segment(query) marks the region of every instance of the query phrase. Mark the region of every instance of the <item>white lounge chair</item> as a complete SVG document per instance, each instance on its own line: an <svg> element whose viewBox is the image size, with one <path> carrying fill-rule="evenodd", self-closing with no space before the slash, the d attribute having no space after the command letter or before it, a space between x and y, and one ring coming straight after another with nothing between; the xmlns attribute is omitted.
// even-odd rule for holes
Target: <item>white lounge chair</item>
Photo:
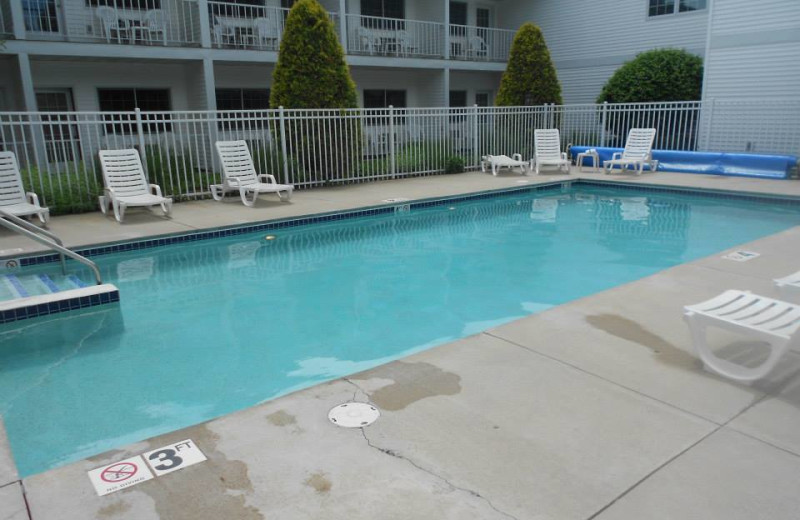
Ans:
<svg viewBox="0 0 800 520"><path fill-rule="evenodd" d="M567 154L560 151L560 135L558 129L538 129L534 131L535 152L534 156L535 170L537 176L540 172L540 167L545 166L554 166L568 174L569 172L570 163L567 158Z"/></svg>
<svg viewBox="0 0 800 520"><path fill-rule="evenodd" d="M127 207L146 207L160 205L165 215L170 216L172 207L172 199L163 197L160 187L155 184L148 184L139 154L134 148L123 150L103 150L99 152L100 163L105 185L104 194L98 198L101 211L106 215L109 205L113 208L116 220L122 223Z"/></svg>
<svg viewBox="0 0 800 520"><path fill-rule="evenodd" d="M607 175L614 166L619 166L621 170L625 170L630 166L636 167L636 174L640 176L646 163L652 172L656 171L658 162L652 159L652 148L656 130L650 129L635 128L630 130L626 142L623 152L616 152L612 155L612 159L603 162L604 171Z"/></svg>
<svg viewBox="0 0 800 520"><path fill-rule="evenodd" d="M25 192L24 187L15 154L9 151L0 152L0 209L17 217L36 215L43 224L47 224L49 217L49 209L40 205L37 194L33 192Z"/></svg>
<svg viewBox="0 0 800 520"><path fill-rule="evenodd" d="M494 176L497 176L499 170L504 167L510 169L517 167L519 167L521 176L525 174L525 170L529 163L522 160L522 155L517 153L510 157L506 155L487 155L481 157L481 171L485 173L487 162L491 167L491 171Z"/></svg>
<svg viewBox="0 0 800 520"><path fill-rule="evenodd" d="M122 43L123 38L128 41L131 36L130 29L128 23L119 17L116 9L112 7L103 5L96 8L95 15L100 21L102 32L109 44L113 39L117 39L117 43Z"/></svg>
<svg viewBox="0 0 800 520"><path fill-rule="evenodd" d="M798 305L753 294L747 291L729 290L716 297L702 303L685 307L685 317L690 329L695 349L706 367L716 373L735 380L747 382L762 378L775 367L777 363L789 348L800 343L800 305ZM766 360L756 367L748 367L722 359L714 354L707 343L706 330L709 325L737 332L768 344L770 352Z"/></svg>
<svg viewBox="0 0 800 520"><path fill-rule="evenodd" d="M210 186L213 198L218 201L222 199L227 191L238 191L245 206L253 207L260 193L276 193L281 200L289 200L294 189L293 185L278 184L273 175L265 174L257 175L253 161L247 143L242 140L237 141L216 141L216 147L223 170L223 184ZM248 199L248 194L252 194L252 198Z"/></svg>
<svg viewBox="0 0 800 520"><path fill-rule="evenodd" d="M774 280L774 284L783 298L791 301L800 303L800 271L785 277Z"/></svg>

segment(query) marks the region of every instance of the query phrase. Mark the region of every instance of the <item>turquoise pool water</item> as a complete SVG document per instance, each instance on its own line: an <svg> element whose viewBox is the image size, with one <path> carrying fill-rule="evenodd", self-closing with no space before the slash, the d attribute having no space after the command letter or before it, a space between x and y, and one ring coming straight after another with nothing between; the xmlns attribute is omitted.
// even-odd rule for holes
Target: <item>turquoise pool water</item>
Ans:
<svg viewBox="0 0 800 520"><path fill-rule="evenodd" d="M266 232L97 257L104 279L120 287L121 306L23 321L0 327L0 408L20 472L26 476L128 443L207 420L310 385L365 369L685 262L800 224L800 206L576 185L572 190L536 192L416 210L407 213L280 230L273 241L263 240ZM59 265L51 264L41 272L56 271Z"/></svg>

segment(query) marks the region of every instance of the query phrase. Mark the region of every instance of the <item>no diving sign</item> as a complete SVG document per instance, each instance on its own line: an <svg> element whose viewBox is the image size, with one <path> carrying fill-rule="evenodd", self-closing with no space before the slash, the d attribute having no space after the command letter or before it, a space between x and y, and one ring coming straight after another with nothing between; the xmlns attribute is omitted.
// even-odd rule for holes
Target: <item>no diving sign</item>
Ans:
<svg viewBox="0 0 800 520"><path fill-rule="evenodd" d="M98 495L103 496L154 478L154 476L161 476L207 460L202 451L189 439L156 449L146 453L89 471L88 475Z"/></svg>
<svg viewBox="0 0 800 520"><path fill-rule="evenodd" d="M138 456L116 462L110 465L95 469L88 472L89 477L99 496L103 496L154 478L141 456Z"/></svg>

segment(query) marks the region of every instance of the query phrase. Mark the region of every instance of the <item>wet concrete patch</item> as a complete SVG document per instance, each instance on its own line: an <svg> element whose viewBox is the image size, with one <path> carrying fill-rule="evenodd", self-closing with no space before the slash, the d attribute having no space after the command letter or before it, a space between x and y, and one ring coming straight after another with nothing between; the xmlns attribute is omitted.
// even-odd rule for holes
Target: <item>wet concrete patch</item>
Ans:
<svg viewBox="0 0 800 520"><path fill-rule="evenodd" d="M692 354L677 347L660 336L648 330L637 322L615 314L600 314L598 315L590 315L585 318L590 325L597 329L630 342L637 344L649 349L663 362L676 367L695 370L702 368L702 363Z"/></svg>
<svg viewBox="0 0 800 520"><path fill-rule="evenodd" d="M332 484L329 480L324 473L319 472L312 474L309 478L305 480L304 484L314 489L317 493L322 494L327 493L332 489Z"/></svg>
<svg viewBox="0 0 800 520"><path fill-rule="evenodd" d="M115 518L129 511L131 508L130 504L122 501L118 501L108 505L101 508L97 511L96 515L98 519L110 519Z"/></svg>
<svg viewBox="0 0 800 520"><path fill-rule="evenodd" d="M420 362L415 363L399 361L395 362L352 376L352 379L365 380L375 378L392 380L394 382L373 392L369 395L370 401L381 409L392 411L402 410L411 404L429 397L458 394L461 390L460 377L456 374L448 372L428 363Z"/></svg>
<svg viewBox="0 0 800 520"><path fill-rule="evenodd" d="M273 413L272 413L266 417L268 421L272 424L276 426L283 427L292 425L296 425L297 422L295 416L292 415L283 410L279 410Z"/></svg>
<svg viewBox="0 0 800 520"><path fill-rule="evenodd" d="M224 453L216 450L220 438L203 424L154 438L148 441L148 450L186 439L191 438L207 457L207 462L152 480L137 487L136 491L144 492L152 498L159 516L173 520L196 520L202 518L250 520L261 520L265 518L256 508L246 505L246 496L253 493L253 486L249 478L247 464L237 460L228 460Z"/></svg>

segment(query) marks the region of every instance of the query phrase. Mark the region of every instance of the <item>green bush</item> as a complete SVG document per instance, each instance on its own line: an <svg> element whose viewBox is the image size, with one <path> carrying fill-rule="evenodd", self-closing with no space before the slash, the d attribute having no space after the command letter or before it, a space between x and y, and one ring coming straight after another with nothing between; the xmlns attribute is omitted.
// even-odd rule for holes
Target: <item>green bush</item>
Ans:
<svg viewBox="0 0 800 520"><path fill-rule="evenodd" d="M635 59L624 64L609 78L597 99L598 103L608 102L613 103L682 101L698 100L701 96L703 73L702 59L683 50L673 49L656 49L640 53Z"/></svg>
<svg viewBox="0 0 800 520"><path fill-rule="evenodd" d="M49 208L51 215L56 215L91 212L99 209L97 196L102 193L103 185L99 167L93 170L87 169L83 162L64 164L55 170L48 172L40 172L35 167L20 171L26 191L31 191L37 194L42 205Z"/></svg>
<svg viewBox="0 0 800 520"><path fill-rule="evenodd" d="M540 105L548 103L562 104L561 88L541 30L535 25L529 22L522 25L514 37L512 44L506 69L502 77L500 86L496 101L496 106L507 106Z"/></svg>
<svg viewBox="0 0 800 520"><path fill-rule="evenodd" d="M463 173L465 169L465 162L463 158L459 156L450 156L446 158L445 172L446 174Z"/></svg>
<svg viewBox="0 0 800 520"><path fill-rule="evenodd" d="M431 141L413 142L405 145L397 151L395 163L397 173L405 173L444 170L446 163L446 159L451 153L451 145L446 141L439 140L437 141Z"/></svg>
<svg viewBox="0 0 800 520"><path fill-rule="evenodd" d="M299 0L294 5L288 15L273 76L270 101L272 108L283 107L287 109L344 109L357 107L357 94L355 84L352 79L334 25L325 9L315 0ZM335 131L327 125L317 121L317 127L313 129L306 125L288 125L286 129L287 151L297 162L304 181L317 181L322 179L312 177L318 175L336 178L345 178L352 169L352 162L360 159L360 149L351 147L343 136L349 135L354 143L360 143L360 126L355 118L343 119ZM280 142L280 135L275 135L276 141Z"/></svg>
<svg viewBox="0 0 800 520"><path fill-rule="evenodd" d="M298 0L288 14L280 48L278 59L273 75L270 103L273 109L282 106L286 108L357 108L357 96L355 84L351 78L344 54L333 24L326 10L315 0Z"/></svg>
<svg viewBox="0 0 800 520"><path fill-rule="evenodd" d="M147 170L147 176L150 183L157 184L161 187L164 196L171 197L176 202L197 198L203 198L211 195L203 193L207 191L210 184L220 183L219 176L214 173L200 170L199 165L189 158L189 154L153 146L146 146L145 150ZM196 193L198 194L189 198L188 193Z"/></svg>

